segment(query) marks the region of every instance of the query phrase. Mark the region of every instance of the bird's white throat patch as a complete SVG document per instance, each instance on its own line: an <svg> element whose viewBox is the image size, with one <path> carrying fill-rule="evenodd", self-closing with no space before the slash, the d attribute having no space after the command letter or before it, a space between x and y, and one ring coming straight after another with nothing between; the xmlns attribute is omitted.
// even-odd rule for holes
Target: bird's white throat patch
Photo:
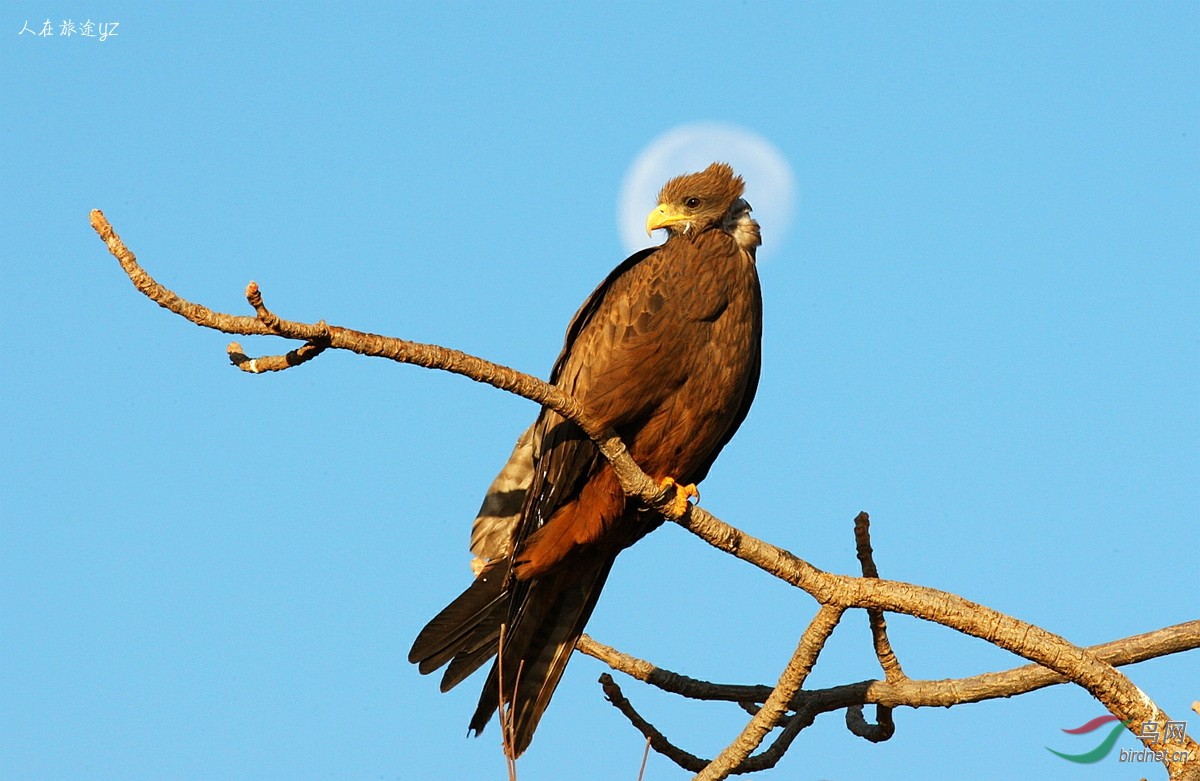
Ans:
<svg viewBox="0 0 1200 781"><path fill-rule="evenodd" d="M745 199L738 199L731 207L722 225L722 229L733 237L738 246L745 251L750 251L761 245L761 237L759 225L751 216L751 207Z"/></svg>

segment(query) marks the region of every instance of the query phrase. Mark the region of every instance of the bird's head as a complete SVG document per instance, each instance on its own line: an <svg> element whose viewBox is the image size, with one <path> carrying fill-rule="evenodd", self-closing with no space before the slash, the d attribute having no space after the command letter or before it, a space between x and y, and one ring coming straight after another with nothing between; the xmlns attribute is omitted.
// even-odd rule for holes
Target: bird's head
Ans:
<svg viewBox="0 0 1200 781"><path fill-rule="evenodd" d="M657 205L651 212L646 221L647 234L658 228L665 228L671 236L695 236L710 228L716 227L730 234L745 249L749 250L760 245L758 226L750 217L750 206L742 197L744 182L727 163L713 163L703 171L679 176L669 180L659 193Z"/></svg>

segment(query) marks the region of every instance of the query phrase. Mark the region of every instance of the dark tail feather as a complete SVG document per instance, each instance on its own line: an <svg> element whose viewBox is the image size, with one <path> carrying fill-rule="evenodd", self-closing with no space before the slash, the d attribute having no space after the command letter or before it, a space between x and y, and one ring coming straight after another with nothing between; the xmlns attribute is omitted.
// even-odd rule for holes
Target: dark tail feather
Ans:
<svg viewBox="0 0 1200 781"><path fill-rule="evenodd" d="M487 680L469 728L479 734L500 705L502 681L507 715L505 752L514 759L525 751L561 677L596 603L615 557L612 552L594 549L576 554L574 561L566 560L553 572L524 583L526 589L504 635L504 644Z"/></svg>
<svg viewBox="0 0 1200 781"><path fill-rule="evenodd" d="M418 664L420 673L427 674L450 662L450 666L443 679L441 689L446 691L468 676L495 653L500 624L509 614L509 593L506 589L509 568L507 561L499 561L485 568L467 590L434 617L417 636L409 654L409 661Z"/></svg>

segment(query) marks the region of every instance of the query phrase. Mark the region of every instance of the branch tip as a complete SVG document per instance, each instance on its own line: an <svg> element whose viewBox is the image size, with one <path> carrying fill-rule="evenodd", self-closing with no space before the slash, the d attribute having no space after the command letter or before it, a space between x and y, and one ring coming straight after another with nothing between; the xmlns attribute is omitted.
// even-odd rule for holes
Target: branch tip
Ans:
<svg viewBox="0 0 1200 781"><path fill-rule="evenodd" d="M90 210L89 220L93 230L97 232L103 240L107 241L112 233L112 227L101 210L97 209Z"/></svg>

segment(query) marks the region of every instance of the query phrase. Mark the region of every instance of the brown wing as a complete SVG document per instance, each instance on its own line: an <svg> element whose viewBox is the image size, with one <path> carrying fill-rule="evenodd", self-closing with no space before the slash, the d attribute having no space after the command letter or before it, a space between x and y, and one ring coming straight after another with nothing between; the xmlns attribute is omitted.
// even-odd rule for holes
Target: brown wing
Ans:
<svg viewBox="0 0 1200 781"><path fill-rule="evenodd" d="M595 288L572 318L567 329L563 347L552 368L549 381L555 383L568 356L579 334L590 321L616 279L622 276L630 269L658 250L660 247L652 247L635 252L611 271L599 285Z"/></svg>
<svg viewBox="0 0 1200 781"><path fill-rule="evenodd" d="M472 569L477 576L487 563L508 556L513 550L526 494L532 482L535 457L535 432L540 421L536 421L519 436L508 459L489 487L473 523L470 549L473 555ZM572 318L567 329L563 347L551 370L550 383L556 382L577 339L599 309L614 281L658 249L653 246L633 254L611 271L592 292ZM572 447L562 449L559 457L562 463L584 471L593 463L593 454L585 447ZM578 445L584 445L585 438L580 437L575 440Z"/></svg>
<svg viewBox="0 0 1200 781"><path fill-rule="evenodd" d="M660 248L654 247L635 253L613 270L581 306L570 323L563 348L552 369L550 381L577 398L597 419L617 427L626 419L638 413L631 408L625 416L611 414L612 402L622 403L610 395L606 404L600 400L620 371L637 364L630 351L647 352L641 345L646 343L669 296L659 294L655 259ZM530 504L517 535L517 545L545 523L560 505L581 490L583 483L603 461L594 445L578 427L551 411L543 411L534 427L541 449L528 500ZM635 390L626 386L624 396L626 402L637 398Z"/></svg>

